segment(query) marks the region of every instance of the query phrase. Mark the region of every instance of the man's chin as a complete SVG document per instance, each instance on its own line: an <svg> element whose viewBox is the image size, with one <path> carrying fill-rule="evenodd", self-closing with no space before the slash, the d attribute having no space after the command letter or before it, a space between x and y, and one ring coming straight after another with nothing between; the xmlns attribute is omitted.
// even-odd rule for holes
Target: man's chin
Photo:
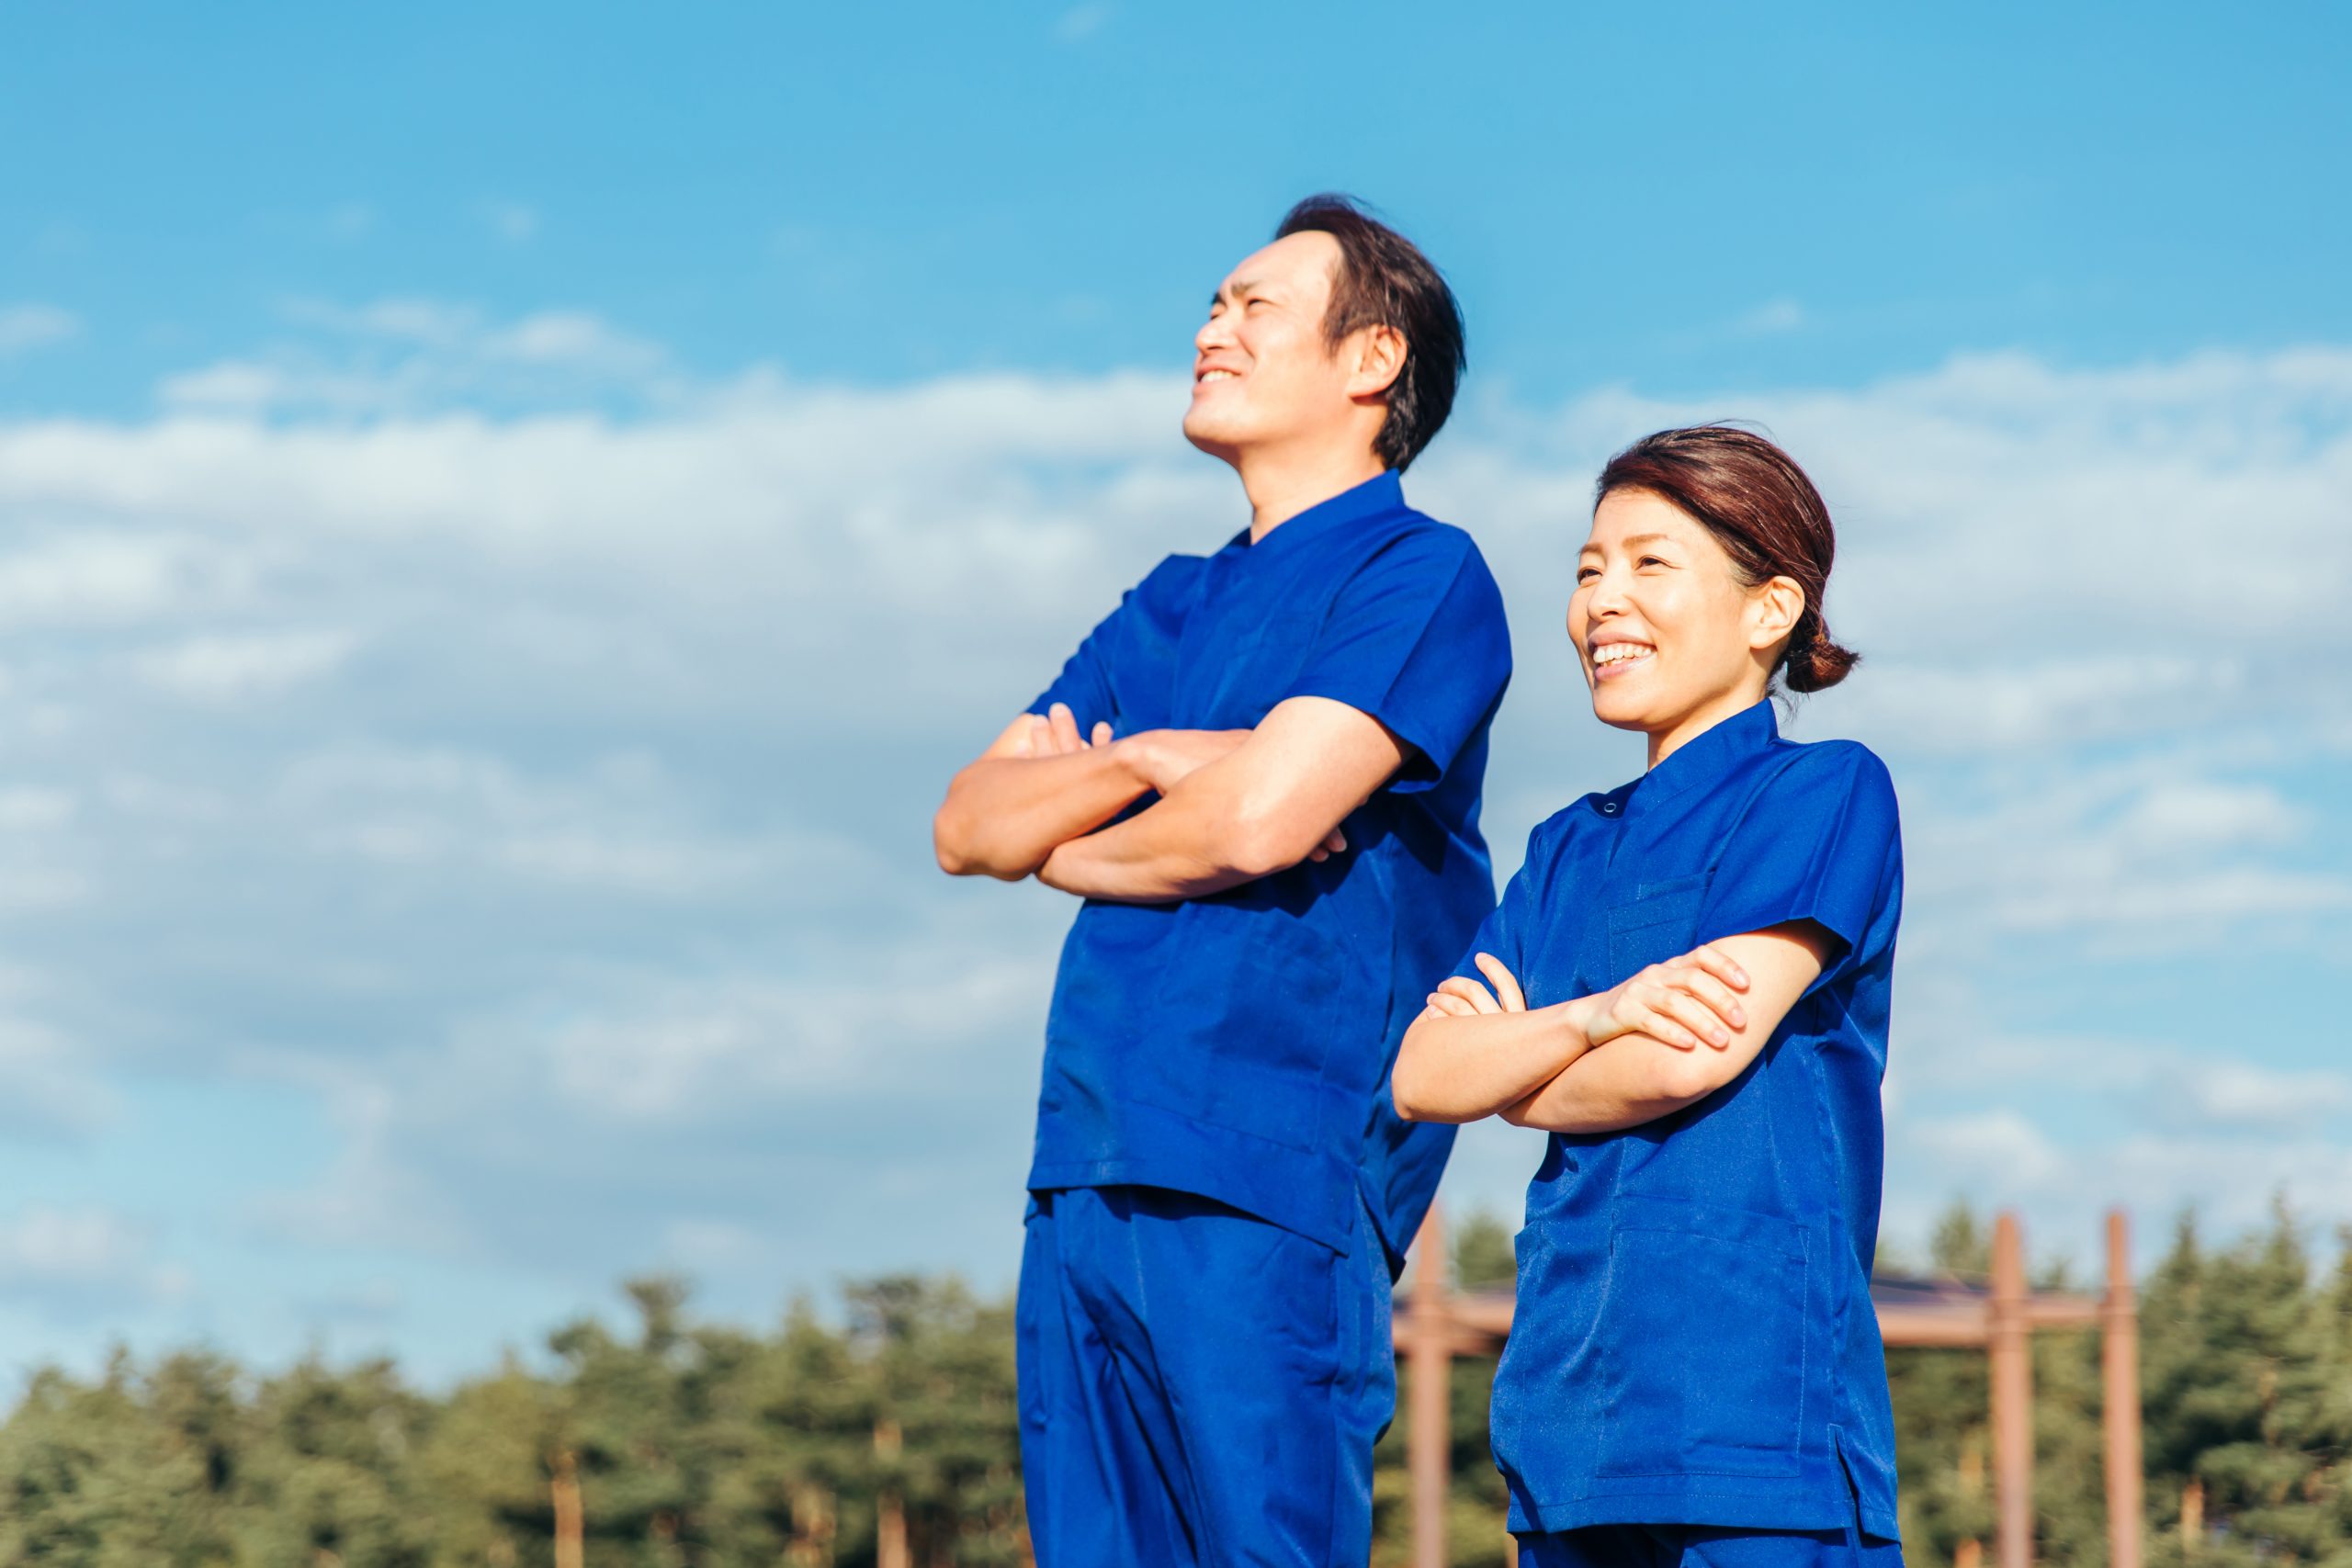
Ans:
<svg viewBox="0 0 2352 1568"><path fill-rule="evenodd" d="M1199 450L1228 463L1235 461L1243 445L1231 432L1222 427L1219 422L1189 416L1184 422L1183 433L1187 440Z"/></svg>

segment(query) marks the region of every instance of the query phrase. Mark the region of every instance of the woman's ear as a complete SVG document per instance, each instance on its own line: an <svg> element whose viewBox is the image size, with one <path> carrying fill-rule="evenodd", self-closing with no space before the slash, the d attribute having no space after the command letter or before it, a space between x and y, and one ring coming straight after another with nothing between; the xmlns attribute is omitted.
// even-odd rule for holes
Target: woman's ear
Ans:
<svg viewBox="0 0 2352 1568"><path fill-rule="evenodd" d="M1358 335L1355 367L1349 378L1348 392L1351 398L1373 398L1385 395L1403 368L1407 355L1407 340L1396 328L1383 324L1365 328Z"/></svg>
<svg viewBox="0 0 2352 1568"><path fill-rule="evenodd" d="M1807 606L1803 586L1788 576L1776 576L1750 591L1749 619L1749 639L1751 649L1768 649L1790 637Z"/></svg>

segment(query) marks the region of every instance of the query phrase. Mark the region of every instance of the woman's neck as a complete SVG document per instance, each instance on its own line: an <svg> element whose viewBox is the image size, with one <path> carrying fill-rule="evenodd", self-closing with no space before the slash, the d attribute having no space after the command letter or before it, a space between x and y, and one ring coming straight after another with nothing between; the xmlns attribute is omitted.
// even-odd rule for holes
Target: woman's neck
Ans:
<svg viewBox="0 0 2352 1568"><path fill-rule="evenodd" d="M1766 694L1763 686L1751 689L1745 685L1709 699L1668 726L1647 731L1647 768L1653 769L1685 744L1721 723L1751 707Z"/></svg>

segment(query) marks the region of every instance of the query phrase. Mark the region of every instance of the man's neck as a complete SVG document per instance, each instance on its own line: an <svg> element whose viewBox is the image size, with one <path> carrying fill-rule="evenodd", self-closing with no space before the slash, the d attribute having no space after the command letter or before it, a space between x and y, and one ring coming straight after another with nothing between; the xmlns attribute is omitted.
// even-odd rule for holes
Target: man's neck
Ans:
<svg viewBox="0 0 2352 1568"><path fill-rule="evenodd" d="M1341 453L1286 454L1253 454L1234 462L1252 508L1251 538L1254 545L1288 519L1384 473L1385 466L1369 446Z"/></svg>

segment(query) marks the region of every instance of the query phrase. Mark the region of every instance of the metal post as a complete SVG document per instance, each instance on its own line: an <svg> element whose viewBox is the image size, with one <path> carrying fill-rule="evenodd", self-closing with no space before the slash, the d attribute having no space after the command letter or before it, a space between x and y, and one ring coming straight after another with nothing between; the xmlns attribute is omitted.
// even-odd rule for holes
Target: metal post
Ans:
<svg viewBox="0 0 2352 1568"><path fill-rule="evenodd" d="M1412 1334L1409 1351L1408 1463L1412 1506L1413 1561L1416 1568L1445 1568L1447 1496L1450 1462L1450 1363L1452 1353L1448 1303L1446 1238L1441 1211L1432 1203L1415 1242L1416 1275L1412 1293Z"/></svg>
<svg viewBox="0 0 2352 1568"><path fill-rule="evenodd" d="M2106 1474L2110 1568L2141 1568L2143 1512L2142 1436L2135 1290L2131 1270L2128 1219L2122 1209L2113 1209L2107 1215L2107 1290L2102 1304L2102 1365Z"/></svg>
<svg viewBox="0 0 2352 1568"><path fill-rule="evenodd" d="M2004 1211L1996 1218L1993 1245L1991 1292L1987 1323L1991 1383L1991 1416L1998 1568L2032 1568L2032 1445L2031 1380L2023 1250L2018 1218L2013 1212Z"/></svg>

